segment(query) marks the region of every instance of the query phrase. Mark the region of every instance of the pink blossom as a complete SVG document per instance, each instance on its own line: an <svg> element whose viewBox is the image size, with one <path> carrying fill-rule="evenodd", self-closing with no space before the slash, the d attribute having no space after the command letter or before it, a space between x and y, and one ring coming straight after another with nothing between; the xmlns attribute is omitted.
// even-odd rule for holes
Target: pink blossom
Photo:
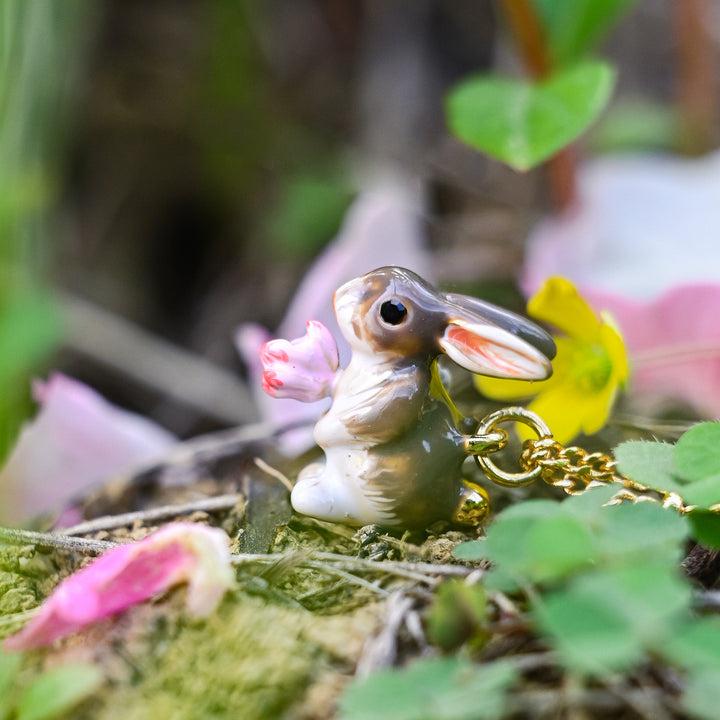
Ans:
<svg viewBox="0 0 720 720"><path fill-rule="evenodd" d="M5 650L24 650L48 645L58 639L77 632L88 625L118 613L131 606L149 599L182 582L188 582L186 605L189 612L196 616L207 616L213 611L233 580L227 536L222 530L191 523L174 523L164 527L141 541L114 548L58 585L29 622L16 634L5 639L3 646Z"/></svg>
<svg viewBox="0 0 720 720"><path fill-rule="evenodd" d="M339 367L338 349L334 339L330 332L320 321L308 320L306 324L306 333L303 337L290 341L282 339L271 340L261 346L259 353L264 370L262 377L262 387L269 394L275 397L291 398L305 402L313 402L331 395Z"/></svg>
<svg viewBox="0 0 720 720"><path fill-rule="evenodd" d="M32 394L42 406L36 418L24 428L5 465L0 472L0 491L3 501L0 505L0 522L5 524L20 523L27 517L58 509L71 498L114 475L162 457L177 440L172 434L147 419L113 406L92 389L76 380L56 373L46 382L35 382Z"/></svg>

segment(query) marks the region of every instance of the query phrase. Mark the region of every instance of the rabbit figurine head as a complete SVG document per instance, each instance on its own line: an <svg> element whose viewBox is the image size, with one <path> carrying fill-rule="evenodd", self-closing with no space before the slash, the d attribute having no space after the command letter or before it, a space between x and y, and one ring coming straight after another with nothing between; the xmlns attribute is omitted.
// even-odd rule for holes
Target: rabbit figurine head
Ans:
<svg viewBox="0 0 720 720"><path fill-rule="evenodd" d="M336 291L333 302L338 324L353 353L349 364L329 385L333 404L315 425L314 438L325 454L324 462L314 463L302 470L292 491L291 502L296 511L323 519L357 525L376 523L384 526L424 527L439 519L473 525L486 513L487 504L483 490L461 478L461 466L467 455L467 437L456 427L452 411L441 394L431 392L432 364L442 352L469 371L489 376L533 381L550 377L555 348L552 338L535 324L515 314L469 296L438 291L413 272L399 267L382 267L350 281Z"/></svg>

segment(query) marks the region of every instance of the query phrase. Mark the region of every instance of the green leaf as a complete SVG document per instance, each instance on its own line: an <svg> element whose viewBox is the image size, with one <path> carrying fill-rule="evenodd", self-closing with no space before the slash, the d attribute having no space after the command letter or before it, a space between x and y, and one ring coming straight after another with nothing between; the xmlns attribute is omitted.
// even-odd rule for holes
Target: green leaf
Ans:
<svg viewBox="0 0 720 720"><path fill-rule="evenodd" d="M600 675L629 667L642 660L647 651L661 649L666 638L666 630L673 627L681 615L690 607L690 587L676 574L674 566L650 561L641 564L596 571L579 577L572 581L566 590L551 594L535 608L536 617L541 628L551 639L567 666L587 675Z"/></svg>
<svg viewBox="0 0 720 720"><path fill-rule="evenodd" d="M458 138L472 147L506 163L518 170L526 170L540 163L577 138L596 118L609 100L616 74L609 65L599 62L581 63L536 84L522 80L503 79L487 75L474 76L462 81L451 90L446 98L446 114L450 129Z"/></svg>
<svg viewBox="0 0 720 720"><path fill-rule="evenodd" d="M682 700L683 707L691 716L700 720L717 720L720 703L720 683L718 683L718 670L701 669L690 672L686 684Z"/></svg>
<svg viewBox="0 0 720 720"><path fill-rule="evenodd" d="M673 475L675 446L666 443L649 441L629 441L620 444L616 447L614 453L620 473L631 479L648 487L660 490L675 492L682 492L683 484Z"/></svg>
<svg viewBox="0 0 720 720"><path fill-rule="evenodd" d="M693 621L681 626L671 635L662 651L665 658L685 668L708 668L720 672L720 618L714 617L705 617Z"/></svg>
<svg viewBox="0 0 720 720"><path fill-rule="evenodd" d="M534 0L543 22L554 59L561 64L576 60L594 48L620 18L638 0Z"/></svg>
<svg viewBox="0 0 720 720"><path fill-rule="evenodd" d="M598 555L595 543L588 528L577 518L567 515L537 521L534 528L528 533L526 550L529 579L537 583L553 581L566 576L595 561Z"/></svg>
<svg viewBox="0 0 720 720"><path fill-rule="evenodd" d="M516 587L525 584L554 580L592 561L595 555L593 543L581 519L575 518L565 509L564 504L546 500L531 500L511 507L499 514L487 531L485 554L487 558L498 566L499 575L494 571L488 579L490 587L509 589L513 587L513 578Z"/></svg>
<svg viewBox="0 0 720 720"><path fill-rule="evenodd" d="M603 588L586 582L549 596L535 605L534 613L540 629L547 634L567 667L583 675L602 675L613 670L626 668L638 661L642 655L642 647L633 631L631 622L622 614L617 614L603 599Z"/></svg>
<svg viewBox="0 0 720 720"><path fill-rule="evenodd" d="M712 512L700 510L694 510L687 515L689 521L692 527L692 536L697 542L706 547L720 549L720 515L716 512Z"/></svg>
<svg viewBox="0 0 720 720"><path fill-rule="evenodd" d="M689 481L696 481L720 474L720 422L705 422L694 426L679 438L674 455L674 462L675 472L683 478Z"/></svg>
<svg viewBox="0 0 720 720"><path fill-rule="evenodd" d="M606 508L603 525L599 533L600 551L607 563L625 561L642 562L641 556L662 559L669 563L679 561L682 550L682 544L690 532L686 519L674 510L655 503L646 502L633 504L628 503Z"/></svg>
<svg viewBox="0 0 720 720"><path fill-rule="evenodd" d="M362 681L352 683L341 698L339 720L489 720L503 715L505 690L516 680L515 670L508 664L501 662L478 666L457 658L441 658L414 662L406 668L382 671Z"/></svg>
<svg viewBox="0 0 720 720"><path fill-rule="evenodd" d="M707 509L715 505L720 504L720 474L708 477L701 480L696 481L686 486L683 491L683 498L687 504L698 506L701 509Z"/></svg>
<svg viewBox="0 0 720 720"><path fill-rule="evenodd" d="M480 540L476 540L459 543L453 550L453 555L456 559L468 562L480 561L486 557L486 543L484 539Z"/></svg>
<svg viewBox="0 0 720 720"><path fill-rule="evenodd" d="M103 674L99 668L88 665L68 665L44 672L25 690L17 706L17 720L48 720L67 711L94 692L103 681Z"/></svg>

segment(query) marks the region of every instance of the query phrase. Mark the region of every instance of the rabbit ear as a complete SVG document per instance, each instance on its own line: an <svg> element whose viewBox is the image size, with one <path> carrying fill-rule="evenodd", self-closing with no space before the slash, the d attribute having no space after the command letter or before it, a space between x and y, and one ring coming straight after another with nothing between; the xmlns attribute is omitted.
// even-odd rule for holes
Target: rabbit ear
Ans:
<svg viewBox="0 0 720 720"><path fill-rule="evenodd" d="M449 319L444 333L439 342L442 349L453 361L472 372L492 377L526 380L545 380L552 374L552 366L548 357L533 345L525 341L509 330L494 324L468 320L464 318L457 317Z"/></svg>

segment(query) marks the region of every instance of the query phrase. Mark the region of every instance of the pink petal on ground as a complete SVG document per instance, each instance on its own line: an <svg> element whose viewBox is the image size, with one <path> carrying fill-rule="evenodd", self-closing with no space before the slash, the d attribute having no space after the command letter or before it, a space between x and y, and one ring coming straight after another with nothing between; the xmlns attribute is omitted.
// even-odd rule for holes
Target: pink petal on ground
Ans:
<svg viewBox="0 0 720 720"><path fill-rule="evenodd" d="M88 386L61 374L53 374L47 382L37 382L33 388L34 397L42 404L39 413L23 430L0 475L0 489L3 499L0 509L0 523L16 524L31 516L58 509L72 498L111 476L161 457L177 440L173 435L145 418L113 406Z"/></svg>
<svg viewBox="0 0 720 720"><path fill-rule="evenodd" d="M189 584L186 602L189 613L198 616L207 616L212 612L233 581L227 535L221 530L191 523L175 523L166 526L143 540L110 550L91 564L64 580L43 603L37 613L18 633L5 639L2 647L6 650L24 650L45 646L60 638L77 632L91 623L99 621L155 596L182 582Z"/></svg>

